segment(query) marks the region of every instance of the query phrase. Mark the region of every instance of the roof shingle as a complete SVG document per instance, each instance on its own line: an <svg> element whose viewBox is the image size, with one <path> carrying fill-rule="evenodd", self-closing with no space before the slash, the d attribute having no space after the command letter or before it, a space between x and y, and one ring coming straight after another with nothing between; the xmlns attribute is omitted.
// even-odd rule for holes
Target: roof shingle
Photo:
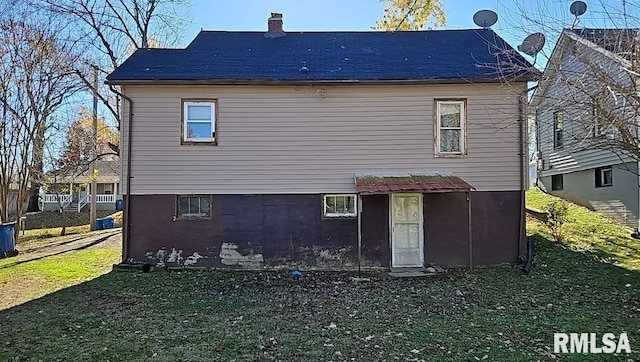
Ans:
<svg viewBox="0 0 640 362"><path fill-rule="evenodd" d="M529 63L491 29L475 29L471 30L444 30L397 32L291 32L282 37L266 38L263 32L237 32L201 31L186 49L139 49L108 77L108 81L115 84L136 81L210 81L214 83L254 81L277 82L290 82L335 81L341 82L411 80L433 81L456 80L499 80L503 76L529 78L533 74L525 69L532 69ZM509 65L515 65L514 70L509 72Z"/></svg>

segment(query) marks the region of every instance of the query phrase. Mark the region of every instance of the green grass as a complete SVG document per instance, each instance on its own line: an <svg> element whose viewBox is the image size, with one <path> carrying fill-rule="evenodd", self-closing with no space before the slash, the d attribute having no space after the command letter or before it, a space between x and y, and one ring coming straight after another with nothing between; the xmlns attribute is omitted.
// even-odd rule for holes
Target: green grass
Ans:
<svg viewBox="0 0 640 362"><path fill-rule="evenodd" d="M598 230L617 231L616 225L596 216L588 245L572 233L564 245L547 241L543 224L530 223L529 233L534 235L536 250L535 266L529 275L523 275L517 266L470 270L460 269L421 279L392 279L385 273L366 273L367 280L353 281L354 273L306 272L302 280L293 280L287 272L173 271L158 270L148 273L115 271L0 312L0 360L191 361L483 361L640 361L640 271L632 269L636 264L624 253L610 251L609 236L598 235ZM628 333L633 354L629 355L553 355L553 332ZM102 271L88 266L102 263L98 255L78 252L52 264L75 263L73 267L31 264L22 272L44 279L83 281ZM572 208L575 223L587 222L591 216L583 215ZM615 240L636 249L640 245L636 240ZM530 195L542 203L550 201L546 195ZM106 259L117 256L105 250ZM568 225L574 233L581 227ZM616 238L626 237L621 230Z"/></svg>
<svg viewBox="0 0 640 362"><path fill-rule="evenodd" d="M562 200L534 189L527 192L526 199L527 205L542 210L551 202L555 200L562 202L569 206L569 221L563 227L565 238L563 244L575 251L591 253L595 257L603 261L608 262L633 270L640 271L640 242L630 237L629 231L619 224L605 217L601 214ZM528 233L537 234L547 239L552 239L546 226L534 220L528 220Z"/></svg>
<svg viewBox="0 0 640 362"><path fill-rule="evenodd" d="M112 265L118 262L121 254L121 248L106 248L104 249L88 249L68 252L58 255L31 261L27 261L28 257L23 255L12 258L0 259L0 291L2 291L2 298L0 298L0 309L4 309L10 306L17 305L67 287L90 280L111 270Z"/></svg>

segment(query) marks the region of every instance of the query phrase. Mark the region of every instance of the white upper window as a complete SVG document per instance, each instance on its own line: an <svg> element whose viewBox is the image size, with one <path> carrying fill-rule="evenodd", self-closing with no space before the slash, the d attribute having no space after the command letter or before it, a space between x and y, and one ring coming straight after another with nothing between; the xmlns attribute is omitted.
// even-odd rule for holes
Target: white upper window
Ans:
<svg viewBox="0 0 640 362"><path fill-rule="evenodd" d="M215 143L216 139L216 103L213 101L184 101L183 117L182 142L187 143L196 142Z"/></svg>
<svg viewBox="0 0 640 362"><path fill-rule="evenodd" d="M323 212L325 217L356 217L356 194L346 194L344 195L324 195L324 210Z"/></svg>
<svg viewBox="0 0 640 362"><path fill-rule="evenodd" d="M466 129L466 102L463 100L436 100L436 155L462 155L466 154L466 137L465 133Z"/></svg>

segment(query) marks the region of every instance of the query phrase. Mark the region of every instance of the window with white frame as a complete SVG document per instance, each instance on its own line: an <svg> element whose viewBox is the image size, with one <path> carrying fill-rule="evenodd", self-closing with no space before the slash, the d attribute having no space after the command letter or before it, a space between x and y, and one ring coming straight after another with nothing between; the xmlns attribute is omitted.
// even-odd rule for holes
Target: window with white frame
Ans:
<svg viewBox="0 0 640 362"><path fill-rule="evenodd" d="M564 122L562 112L558 111L553 113L554 131L553 136L554 134L554 148L559 148L563 146L564 142L564 138L563 134L564 130Z"/></svg>
<svg viewBox="0 0 640 362"><path fill-rule="evenodd" d="M611 165L606 167L595 168L595 187L597 188L604 187L608 187L612 186L613 182L613 171Z"/></svg>
<svg viewBox="0 0 640 362"><path fill-rule="evenodd" d="M466 100L436 100L436 155L446 156L447 155L462 155L466 154Z"/></svg>
<svg viewBox="0 0 640 362"><path fill-rule="evenodd" d="M323 200L323 215L326 217L354 217L357 215L356 206L356 194L334 194L332 195L324 195Z"/></svg>
<svg viewBox="0 0 640 362"><path fill-rule="evenodd" d="M207 218L211 216L211 199L209 195L179 195L177 198L177 218Z"/></svg>
<svg viewBox="0 0 640 362"><path fill-rule="evenodd" d="M183 144L215 144L217 139L216 128L216 100L183 100L183 110L182 141Z"/></svg>

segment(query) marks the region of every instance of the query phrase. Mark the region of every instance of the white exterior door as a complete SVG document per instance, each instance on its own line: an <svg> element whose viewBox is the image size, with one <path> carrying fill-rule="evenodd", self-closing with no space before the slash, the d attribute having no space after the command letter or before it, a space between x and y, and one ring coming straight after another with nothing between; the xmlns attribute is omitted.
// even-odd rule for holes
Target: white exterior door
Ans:
<svg viewBox="0 0 640 362"><path fill-rule="evenodd" d="M391 221L392 267L422 267L424 259L423 246L423 231L422 194L401 194L391 194Z"/></svg>

